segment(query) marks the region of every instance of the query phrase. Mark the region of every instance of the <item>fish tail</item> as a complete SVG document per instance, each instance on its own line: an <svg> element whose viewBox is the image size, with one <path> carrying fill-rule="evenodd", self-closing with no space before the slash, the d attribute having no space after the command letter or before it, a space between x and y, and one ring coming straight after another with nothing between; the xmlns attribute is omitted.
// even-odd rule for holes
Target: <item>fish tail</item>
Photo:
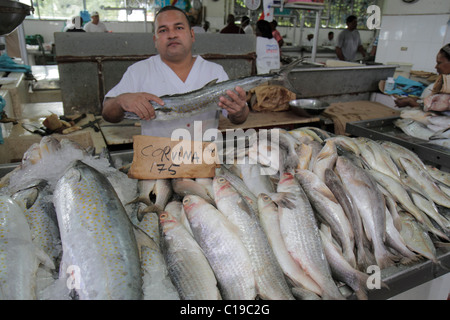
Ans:
<svg viewBox="0 0 450 320"><path fill-rule="evenodd" d="M379 246L379 248L375 249L375 256L377 264L381 269L384 269L388 267L393 266L398 259L397 257L392 254L383 246Z"/></svg>
<svg viewBox="0 0 450 320"><path fill-rule="evenodd" d="M291 91L299 95L298 89L294 87L288 79L288 75L295 67L298 63L302 62L302 59L297 59L289 64L282 68L277 72L275 80L280 81L281 81L286 88Z"/></svg>

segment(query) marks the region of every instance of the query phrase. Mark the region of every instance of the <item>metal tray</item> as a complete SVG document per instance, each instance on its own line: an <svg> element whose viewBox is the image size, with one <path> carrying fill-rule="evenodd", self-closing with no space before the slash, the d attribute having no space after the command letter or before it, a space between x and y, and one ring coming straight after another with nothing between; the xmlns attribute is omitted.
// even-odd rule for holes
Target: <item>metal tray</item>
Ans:
<svg viewBox="0 0 450 320"><path fill-rule="evenodd" d="M407 148L416 153L423 161L439 166L450 167L450 149L429 143L424 140L419 139L409 136L400 129L395 126L393 122L400 117L387 117L389 118L384 118L347 123L346 128L346 132L355 136L364 137L376 140L382 140L391 141Z"/></svg>

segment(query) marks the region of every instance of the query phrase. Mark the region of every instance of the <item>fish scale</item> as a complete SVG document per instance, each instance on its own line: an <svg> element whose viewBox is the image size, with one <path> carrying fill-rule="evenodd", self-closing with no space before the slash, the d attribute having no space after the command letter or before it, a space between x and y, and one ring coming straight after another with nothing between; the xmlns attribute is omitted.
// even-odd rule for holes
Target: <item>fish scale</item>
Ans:
<svg viewBox="0 0 450 320"><path fill-rule="evenodd" d="M140 266L137 246L132 227L125 210L112 186L106 178L96 170L77 160L75 165L69 168L55 186L54 199L60 229L63 248L63 258L64 268L60 271L64 273L70 265L79 267L79 273L80 287L77 291L81 299L140 299L142 294L141 287Z"/></svg>

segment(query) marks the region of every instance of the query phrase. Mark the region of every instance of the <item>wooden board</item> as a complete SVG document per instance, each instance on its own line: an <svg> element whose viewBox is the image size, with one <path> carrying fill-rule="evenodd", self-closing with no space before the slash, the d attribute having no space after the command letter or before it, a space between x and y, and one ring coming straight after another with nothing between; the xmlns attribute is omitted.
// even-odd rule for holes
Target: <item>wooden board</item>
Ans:
<svg viewBox="0 0 450 320"><path fill-rule="evenodd" d="M222 116L219 121L219 130L224 131L228 129L246 129L255 128L253 129L272 127L277 127L293 125L306 124L320 121L320 117L311 117L307 118L299 116L290 111L285 111L281 112L251 112L248 117L247 121L242 124L237 125L232 123L226 118Z"/></svg>

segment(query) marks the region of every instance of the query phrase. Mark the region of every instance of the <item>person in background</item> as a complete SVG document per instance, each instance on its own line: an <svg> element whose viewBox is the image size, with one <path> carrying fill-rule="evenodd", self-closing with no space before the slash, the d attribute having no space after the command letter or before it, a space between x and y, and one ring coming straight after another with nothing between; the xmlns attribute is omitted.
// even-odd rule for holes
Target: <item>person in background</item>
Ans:
<svg viewBox="0 0 450 320"><path fill-rule="evenodd" d="M241 29L242 27L246 35L247 34L254 34L254 32L252 26L250 24L250 18L247 16L243 16L241 19Z"/></svg>
<svg viewBox="0 0 450 320"><path fill-rule="evenodd" d="M82 28L83 22L83 18L82 20L81 16L76 16L72 18L72 24L67 26L65 31L68 32L84 32L86 31Z"/></svg>
<svg viewBox="0 0 450 320"><path fill-rule="evenodd" d="M450 111L450 42L440 49L436 57L436 70L439 75L438 80L425 89L421 97L423 100L423 107L424 111ZM422 103L418 98L410 97L397 98L395 102L397 107L413 107L415 108L422 107Z"/></svg>
<svg viewBox="0 0 450 320"><path fill-rule="evenodd" d="M227 18L227 24L220 32L220 33L237 34L245 34L244 30L242 28L235 24L235 17L233 14L229 14Z"/></svg>
<svg viewBox="0 0 450 320"><path fill-rule="evenodd" d="M357 29L357 16L351 15L346 19L347 29L343 30L339 35L336 47L336 53L339 59L345 61L351 61L355 60L357 52L360 52L363 57L365 57L366 53L362 45L360 35Z"/></svg>
<svg viewBox="0 0 450 320"><path fill-rule="evenodd" d="M284 45L284 41L283 38L279 32L276 28L277 28L278 24L276 20L272 20L270 23L272 30L272 34L276 41L277 41L280 48Z"/></svg>
<svg viewBox="0 0 450 320"><path fill-rule="evenodd" d="M256 65L258 74L263 74L268 73L272 70L279 69L281 64L280 61L280 49L276 40L273 38L271 26L269 22L265 20L258 20L256 24Z"/></svg>
<svg viewBox="0 0 450 320"><path fill-rule="evenodd" d="M205 33L206 32L204 28L196 23L196 20L194 16L190 15L189 17L188 15L189 21L195 34L201 33Z"/></svg>
<svg viewBox="0 0 450 320"><path fill-rule="evenodd" d="M93 11L91 14L91 21L90 21L84 26L84 30L87 32L108 32L108 31L104 23L100 21L99 14L97 11Z"/></svg>
<svg viewBox="0 0 450 320"><path fill-rule="evenodd" d="M313 42L314 34L308 34L307 37L306 41L304 45L305 46L311 47L313 46Z"/></svg>
<svg viewBox="0 0 450 320"><path fill-rule="evenodd" d="M205 20L203 26L204 29L206 33L208 33L210 28L210 22Z"/></svg>
<svg viewBox="0 0 450 320"><path fill-rule="evenodd" d="M325 46L335 47L336 46L336 42L334 38L334 33L335 32L331 31L328 33L327 40L324 41L322 45Z"/></svg>
<svg viewBox="0 0 450 320"><path fill-rule="evenodd" d="M187 15L183 10L173 6L165 6L155 15L155 31L153 38L158 54L149 58L135 63L129 67L118 84L107 93L103 104L102 115L105 120L114 123L123 121L125 111L136 113L141 119L141 131L143 135L166 137L170 137L174 129L183 128L194 131L194 121L211 122L211 119L215 119L217 111L211 110L186 118L167 121L152 121L155 117L155 111L150 101L165 105L160 96L186 93L203 87L214 79L220 82L230 79L221 65L204 60L200 55L196 56L192 55L192 47L195 40L195 35L191 28ZM245 122L249 113L249 108L246 102L246 93L241 87L237 87L233 90L228 90L225 96L221 97L218 105L228 117L231 122L237 124ZM214 128L203 126L205 130Z"/></svg>

